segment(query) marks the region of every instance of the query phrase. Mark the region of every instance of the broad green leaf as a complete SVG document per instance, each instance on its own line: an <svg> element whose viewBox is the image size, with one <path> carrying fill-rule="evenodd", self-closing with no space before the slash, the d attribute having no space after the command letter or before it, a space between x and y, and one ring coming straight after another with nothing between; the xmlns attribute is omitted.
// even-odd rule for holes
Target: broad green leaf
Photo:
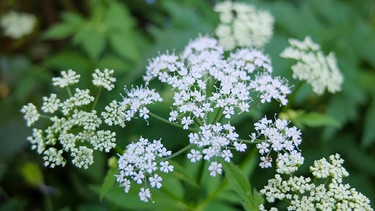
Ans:
<svg viewBox="0 0 375 211"><path fill-rule="evenodd" d="M75 43L80 45L84 48L83 49L92 59L97 60L102 52L103 52L106 44L106 38L104 34L100 31L95 30L91 29L85 29L76 34L74 38Z"/></svg>
<svg viewBox="0 0 375 211"><path fill-rule="evenodd" d="M104 196L108 191L115 183L116 181L115 174L119 172L118 171L117 167L114 167L109 169L102 185L100 193L100 199L102 200Z"/></svg>
<svg viewBox="0 0 375 211"><path fill-rule="evenodd" d="M110 35L109 40L111 46L114 51L120 56L131 61L136 62L141 58L140 52L136 42L134 42L134 36L130 33L118 33Z"/></svg>
<svg viewBox="0 0 375 211"><path fill-rule="evenodd" d="M68 12L66 12L62 14L62 16L63 22L59 23L56 24L51 27L43 34L43 38L46 39L62 39L67 38L71 36L81 30L84 25L85 21L78 13Z"/></svg>
<svg viewBox="0 0 375 211"><path fill-rule="evenodd" d="M63 70L73 69L74 70L89 70L91 66L89 60L80 53L77 51L69 50L65 50L50 57L46 60L44 61L44 65L45 65L50 68L53 68Z"/></svg>
<svg viewBox="0 0 375 211"><path fill-rule="evenodd" d="M74 34L76 29L71 25L67 23L59 23L61 24L56 24L54 25L50 28L43 34L43 38L46 39L62 39L67 38L72 35Z"/></svg>
<svg viewBox="0 0 375 211"><path fill-rule="evenodd" d="M135 24L133 19L129 12L125 6L125 4L121 4L117 2L114 1L110 3L106 12L103 20L103 24L107 26L112 28L112 30L121 30L119 31L126 30L130 30Z"/></svg>
<svg viewBox="0 0 375 211"><path fill-rule="evenodd" d="M225 165L223 165L228 181L232 188L238 195L242 200L242 204L246 210L257 210L259 204L256 204L254 198L252 189L250 183L248 179L241 170L240 168L232 163L222 163Z"/></svg>
<svg viewBox="0 0 375 211"><path fill-rule="evenodd" d="M333 118L325 114L314 112L308 112L310 113L305 113L291 120L294 121L301 123L299 124L305 125L311 127L332 126L335 127L340 127L340 122L339 122Z"/></svg>

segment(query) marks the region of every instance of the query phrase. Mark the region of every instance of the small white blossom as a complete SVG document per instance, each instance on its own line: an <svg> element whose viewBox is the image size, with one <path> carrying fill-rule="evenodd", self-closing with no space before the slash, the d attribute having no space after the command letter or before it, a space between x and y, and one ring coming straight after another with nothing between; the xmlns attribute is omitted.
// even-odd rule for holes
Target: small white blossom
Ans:
<svg viewBox="0 0 375 211"><path fill-rule="evenodd" d="M1 19L0 24L3 30L4 35L14 39L18 39L22 37L32 33L37 23L37 20L35 16L30 14L12 11L2 15L0 21Z"/></svg>
<svg viewBox="0 0 375 211"><path fill-rule="evenodd" d="M151 194L149 189L148 188L144 189L146 188L141 188L139 194L140 200L146 202L148 202L148 199L151 199Z"/></svg>
<svg viewBox="0 0 375 211"><path fill-rule="evenodd" d="M161 181L162 183L162 179L159 175L155 174L153 175L155 176L149 177L149 180L151 187L157 187L155 188L160 189L162 186Z"/></svg>
<svg viewBox="0 0 375 211"><path fill-rule="evenodd" d="M300 80L304 80L312 86L314 92L319 95L323 94L326 88L330 93L335 93L341 90L341 86L343 82L343 76L338 68L335 56L332 52L327 56L324 56L323 52L320 50L320 46L312 41L310 37L306 37L303 41L301 41L294 39L288 39L291 46L286 48L280 55L282 57L291 59L296 61L297 63L292 66L293 74L293 78L296 78Z"/></svg>
<svg viewBox="0 0 375 211"><path fill-rule="evenodd" d="M227 50L231 50L237 47L245 47L252 46L260 48L264 46L272 37L274 20L273 16L267 11L258 10L250 4L230 1L225 1L217 4L215 7L215 11L220 13L220 20L221 22L218 26L215 31L221 45Z"/></svg>
<svg viewBox="0 0 375 211"><path fill-rule="evenodd" d="M122 127L125 127L125 120L124 113L126 109L126 107L120 105L120 103L115 100L113 100L110 104L105 107L105 112L104 110L101 114L103 118L105 123L110 126L114 125L118 125Z"/></svg>
<svg viewBox="0 0 375 211"><path fill-rule="evenodd" d="M43 131L40 129L33 128L33 132L32 136L27 137L27 139L31 144L32 145L31 147L32 149L37 151L38 154L42 154L46 147L46 145L44 141Z"/></svg>
<svg viewBox="0 0 375 211"><path fill-rule="evenodd" d="M78 148L74 148L71 150L71 154L73 158L72 163L79 168L83 168L87 169L89 165L91 165L93 162L93 150L85 146L81 146Z"/></svg>
<svg viewBox="0 0 375 211"><path fill-rule="evenodd" d="M63 151L61 150L57 150L56 148L52 147L44 151L43 156L44 154L43 158L44 162L44 166L48 166L51 168L53 168L57 166L65 166L66 162L62 155Z"/></svg>
<svg viewBox="0 0 375 211"><path fill-rule="evenodd" d="M263 138L260 143L257 143L256 146L262 156L260 166L263 168L267 168L272 166L272 158L269 154L273 151L278 153L277 165L280 172L288 172L293 171L297 167L303 163L303 158L300 153L298 147L302 140L300 136L301 132L295 127L288 128L288 120L277 119L274 121L270 120L265 117L260 120L253 125L257 133L252 135L252 141L260 137L264 137Z"/></svg>
<svg viewBox="0 0 375 211"><path fill-rule="evenodd" d="M43 97L43 104L41 108L42 111L46 113L53 113L59 109L60 101L61 100L57 98L57 95L52 93L50 96L51 97Z"/></svg>
<svg viewBox="0 0 375 211"><path fill-rule="evenodd" d="M198 161L202 158L202 154L200 153L201 152L193 149L190 151L191 152L187 154L187 158L193 163L197 162Z"/></svg>
<svg viewBox="0 0 375 211"><path fill-rule="evenodd" d="M168 164L170 163L167 161L162 161L164 162L160 162L160 170L165 173L168 173L173 171L174 170L174 166Z"/></svg>
<svg viewBox="0 0 375 211"><path fill-rule="evenodd" d="M145 106L152 104L156 102L160 102L163 100L157 92L156 93L154 89L145 88L141 87L136 87L135 89L133 86L131 90L124 89L127 95L127 97L123 97L123 101L120 104L121 108L124 112L123 113L124 118L126 121L130 121L134 117L137 112L139 112L139 116L144 118L146 120L148 119L149 115L148 116L149 111Z"/></svg>
<svg viewBox="0 0 375 211"><path fill-rule="evenodd" d="M209 167L208 169L210 172L210 176L214 177L218 174L222 174L222 164L215 162L211 162Z"/></svg>
<svg viewBox="0 0 375 211"><path fill-rule="evenodd" d="M35 122L39 120L40 114L37 109L35 105L31 103L27 103L29 104L23 106L21 110L21 111L24 115L24 119L26 120L27 124L28 127L32 126Z"/></svg>
<svg viewBox="0 0 375 211"><path fill-rule="evenodd" d="M153 142L149 142L148 140L141 137L138 142L127 145L125 153L121 155L118 161L119 174L115 176L117 181L120 185L125 187L125 192L130 189L131 183L128 181L132 181L138 184L146 183L148 179L152 188L161 188L162 184L162 179L159 174L153 173L159 170L164 173L168 173L173 171L173 166L169 165L169 162L165 161L163 162L157 163L157 159L171 155L171 151L167 151L160 141L154 140ZM150 198L150 194L149 189L141 188L139 194L141 201L147 202L147 198Z"/></svg>
<svg viewBox="0 0 375 211"><path fill-rule="evenodd" d="M110 76L112 76L114 72L114 70L109 70L106 67L102 73L99 69L95 69L95 71L92 75L93 77L93 81L92 81L94 85L99 87L102 86L109 91L110 91L115 87L114 83L116 82L116 78Z"/></svg>
<svg viewBox="0 0 375 211"><path fill-rule="evenodd" d="M75 84L79 82L80 75L78 74L74 71L70 69L71 70L65 71L61 71L61 76L63 77L56 77L52 78L53 84L55 86L61 87L62 88Z"/></svg>

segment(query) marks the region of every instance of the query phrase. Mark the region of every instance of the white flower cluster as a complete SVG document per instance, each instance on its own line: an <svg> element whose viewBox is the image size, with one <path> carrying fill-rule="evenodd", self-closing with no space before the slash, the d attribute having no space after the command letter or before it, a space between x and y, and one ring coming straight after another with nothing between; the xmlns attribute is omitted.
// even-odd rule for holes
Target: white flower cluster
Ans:
<svg viewBox="0 0 375 211"><path fill-rule="evenodd" d="M331 52L328 56L325 56L321 50L319 45L313 42L310 37L306 37L303 41L301 41L294 39L288 39L291 46L286 48L280 55L281 57L295 60L297 63L292 66L293 74L293 78L296 78L300 80L306 80L312 87L314 92L320 95L324 93L325 89L332 93L335 93L341 90L341 86L343 82L343 76L338 68L335 55Z"/></svg>
<svg viewBox="0 0 375 211"><path fill-rule="evenodd" d="M214 123L219 121L223 118L229 120L240 113L249 111L250 106L253 101L252 96L262 98L261 103L269 102L272 98L278 100L284 105L287 103L286 95L290 93L289 87L285 85L286 81L271 76L272 70L270 59L260 51L255 49L244 48L230 54L228 58L224 58L224 51L216 39L208 36L201 36L195 40L191 41L185 49L180 57L173 54L164 54L157 57L150 62L144 79L147 85L152 79L156 78L162 82L171 85L174 92L174 101L169 120L184 125L184 129L187 129L196 122L200 125L207 124L215 116Z"/></svg>
<svg viewBox="0 0 375 211"><path fill-rule="evenodd" d="M198 161L203 157L204 160L210 161L209 172L211 176L216 176L216 174L221 174L222 170L222 165L216 161L221 157L224 161L229 162L233 156L229 146L233 145L237 151L241 151L242 152L246 150L246 145L238 141L238 135L235 131L234 132L235 128L229 124L222 125L219 123L217 123L213 125L204 125L200 127L200 131L197 133L189 133L189 139L190 143L196 145L200 150L200 151L193 149L190 152L187 156L192 162ZM212 159L215 161L211 161Z"/></svg>
<svg viewBox="0 0 375 211"><path fill-rule="evenodd" d="M131 185L131 180L138 184L144 184L144 187L141 188L139 194L140 200L146 202L151 198L151 194L148 185L149 185L153 188L161 189L162 185L162 178L155 172L159 171L164 173L168 173L173 171L174 167L170 165L168 161L156 162L157 159L171 155L171 151L167 151L165 147L161 144L160 140L155 140L151 143L146 139L141 137L138 142L127 145L124 155L121 155L118 161L119 175L116 175L116 179L119 184L124 187L124 191L127 193L129 192Z"/></svg>
<svg viewBox="0 0 375 211"><path fill-rule="evenodd" d="M288 173L293 172L303 163L304 159L299 151L298 147L302 141L301 137L301 132L295 127L288 127L288 121L286 120L277 119L274 121L268 119L265 117L260 120L254 124L255 129L257 132L251 134L252 142L258 142L256 145L261 155L261 161L259 166L263 168L268 168L272 166L272 158L269 154L273 151L278 153L277 162L277 171L280 173ZM263 137L262 139L258 139L259 137Z"/></svg>
<svg viewBox="0 0 375 211"><path fill-rule="evenodd" d="M220 13L220 20L221 22L218 26L215 31L220 43L224 48L226 50L232 50L238 47L254 47L261 48L271 39L273 32L274 17L267 11L258 10L251 5L244 3L228 1L224 1L215 6L215 11Z"/></svg>
<svg viewBox="0 0 375 211"><path fill-rule="evenodd" d="M153 104L157 102L161 102L163 100L157 92L153 89L149 89L148 87L144 87L140 86L141 87L134 87L130 90L125 89L126 97L124 97L122 102L113 101L107 106L105 108L106 111L102 112L102 116L104 117L106 123L111 126L114 125L118 125L125 128L125 121L131 121L131 119L135 118L136 113L138 112L138 115L146 120L149 118L149 110L145 107L148 105Z"/></svg>
<svg viewBox="0 0 375 211"><path fill-rule="evenodd" d="M49 119L52 124L44 130L33 127L33 134L27 138L32 145L32 149L36 150L38 154L42 154L45 166L53 168L56 166L63 166L67 163L64 154L68 153L72 158L72 164L80 168L86 168L93 163L93 154L94 150L109 152L115 146L116 134L108 130L99 130L102 121L97 114L96 110L85 111L84 109L96 99L91 96L88 89L83 90L76 88L73 95L70 91L70 86L79 82L80 75L72 70L61 72L61 77L53 78L53 86L64 87L68 88L70 97L64 100L59 99L56 94L52 93L49 97L43 97L41 109L42 115L38 111L36 106L31 103L24 106L21 110L27 123L27 126L31 127L42 117ZM98 69L95 74L99 75L95 79L104 81L111 77L108 75L100 75ZM101 87L104 84L93 84ZM108 82L109 87L114 85Z"/></svg>
<svg viewBox="0 0 375 211"><path fill-rule="evenodd" d="M370 200L365 196L357 191L348 184L343 184L342 178L349 175L347 171L342 166L344 161L339 154L329 156L330 162L328 162L325 158L315 161L313 166L310 167L311 173L315 176L315 180L320 179L325 179L319 183L315 184L309 177L300 176L300 177L289 175L289 179L284 179L281 174L276 174L274 178L269 180L268 183L260 192L269 203L273 203L277 200L288 200L289 203L287 209L290 210L361 210L368 211L373 210L370 205ZM260 205L260 210L265 210L264 205ZM270 210L277 210L275 207Z"/></svg>
<svg viewBox="0 0 375 211"><path fill-rule="evenodd" d="M18 12L12 11L8 13L1 16L1 19L0 24L3 29L4 33L4 35L14 39L18 39L22 37L31 33L35 27L37 23L37 19L34 15Z"/></svg>
<svg viewBox="0 0 375 211"><path fill-rule="evenodd" d="M243 48L231 53L225 59L224 50L214 38L207 36L201 36L187 45L180 57L173 54L163 54L150 61L144 79L147 86L154 78L171 86L174 93L173 103L169 118L170 122L182 125L183 129L193 129L200 132L189 134L190 143L198 146L198 150L194 149L187 156L193 163L202 158L211 162L210 169L212 177L221 173L221 164L215 159L222 158L228 163L233 155L228 146L234 146L237 151L245 151L246 145L238 142L238 136L230 122L231 118L249 110L254 97L258 97L261 103L269 102L274 98L284 105L288 102L286 97L290 92L285 80L271 77L272 67L270 59L260 51L255 49ZM200 128L191 128L197 124Z"/></svg>

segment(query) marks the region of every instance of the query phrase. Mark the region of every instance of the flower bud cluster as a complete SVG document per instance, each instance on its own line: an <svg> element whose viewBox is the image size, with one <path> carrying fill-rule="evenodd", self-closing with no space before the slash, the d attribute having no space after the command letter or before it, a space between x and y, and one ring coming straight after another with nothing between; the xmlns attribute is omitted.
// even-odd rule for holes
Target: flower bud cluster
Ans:
<svg viewBox="0 0 375 211"><path fill-rule="evenodd" d="M21 110L28 126L33 126L39 119L43 118L48 119L51 124L44 130L35 127L31 136L27 138L31 144L33 149L39 154L43 155L44 165L53 168L56 166L64 166L66 163L66 154L69 154L72 159L72 164L80 168L86 168L93 163L93 154L94 150L109 152L115 146L116 136L115 132L108 130L99 130L102 123L101 119L98 115L96 110L92 110L86 111L85 108L94 102L95 98L90 95L90 90L86 89L82 90L77 87L72 94L70 87L79 82L80 75L73 70L61 71L61 77L56 77L52 79L54 86L68 89L70 97L64 100L58 98L57 94L52 93L49 97L42 97L41 114L34 104L30 103L24 106ZM104 73L97 69L93 75L94 79L93 81L94 85L105 88L109 90L114 86L115 78L110 77L114 70L109 71L105 68Z"/></svg>

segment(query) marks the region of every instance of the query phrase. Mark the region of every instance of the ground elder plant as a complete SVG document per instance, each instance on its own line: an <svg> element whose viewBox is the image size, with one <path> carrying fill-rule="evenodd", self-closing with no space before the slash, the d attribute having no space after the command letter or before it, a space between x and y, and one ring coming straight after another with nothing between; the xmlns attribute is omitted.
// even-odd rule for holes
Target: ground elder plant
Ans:
<svg viewBox="0 0 375 211"><path fill-rule="evenodd" d="M264 203L263 196L267 203L286 201L289 210L345 210L349 209L372 210L366 197L343 182L342 178L348 176L348 172L342 167L343 160L338 154L330 157L330 163L323 159L316 161L310 169L316 180L294 174L304 162L303 151L300 147L302 140L302 132L287 119L280 118L277 113L249 123L247 134L239 133L236 120L248 115L251 111L270 103L277 103L281 108L288 105L288 96L292 94L294 85L276 74L270 57L260 48L271 38L274 19L267 11L259 11L253 6L241 3L225 2L218 4L214 9L220 13L221 22L214 35L201 35L191 40L181 52L166 52L150 59L145 71L142 84L129 85L100 111L95 110L99 97L90 96L91 90L74 88L81 76L72 70L61 71L61 77L52 78L53 85L66 90L68 98L63 98L54 93L42 98L42 105L40 109L32 103L25 105L21 110L29 127L33 127L33 134L27 138L34 150L43 157L44 165L52 168L66 165L67 161L79 168L88 168L94 161L93 150L111 154L116 146L117 159L116 171L111 175L127 195L135 188L140 201L158 203L153 197L154 192L163 190L165 177L179 175L174 173L178 165L174 158L183 155L190 165L202 165L202 172L211 178L224 176L233 187L245 209L252 210L256 209L265 210L269 205ZM302 42L290 38L290 46L281 53L281 57L296 60L291 72L296 79L308 81L318 95L323 94L326 89L332 93L340 91L343 78L337 66L333 53L325 57L318 46L308 37ZM115 128L124 128L136 118L145 120L145 125L150 125L149 118L154 118L175 127L185 133L185 146L174 152L166 148L163 143L163 137L146 137L137 133L138 139L125 146L117 146L117 140L126 137L116 137ZM257 161L260 168L276 167L275 175L260 192L247 187L248 179L234 161L235 156L245 156L252 153L251 149L255 149L259 154L259 160L255 156L250 158ZM104 89L110 91L114 88L116 79L112 77L114 70L102 70L96 69L93 73L93 85L99 87L98 94ZM152 106L164 102L162 93L168 89L173 96L167 112L161 114L153 111ZM186 209L204 208L206 202L192 202L168 194ZM37 123L44 119L50 124L44 128L38 128ZM241 23L247 23L244 27L240 27ZM109 129L101 129L104 124ZM246 192L241 192L241 187L245 188ZM277 209L271 205L271 210Z"/></svg>

